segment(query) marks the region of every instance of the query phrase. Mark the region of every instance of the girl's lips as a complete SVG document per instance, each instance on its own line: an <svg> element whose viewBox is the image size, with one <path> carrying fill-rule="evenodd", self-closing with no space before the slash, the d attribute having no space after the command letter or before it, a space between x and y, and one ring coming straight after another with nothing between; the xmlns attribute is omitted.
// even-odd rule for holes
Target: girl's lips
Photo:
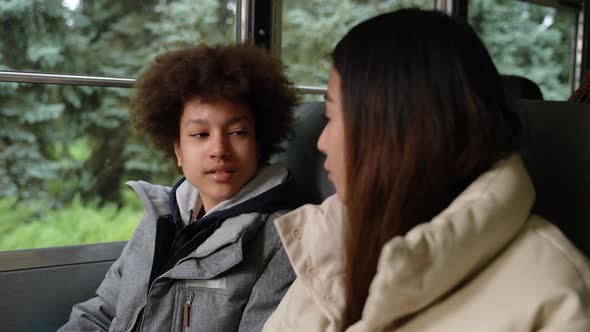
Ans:
<svg viewBox="0 0 590 332"><path fill-rule="evenodd" d="M324 166L323 164L325 170L327 174L327 176L330 182L334 182L333 181L332 175L326 164L324 162Z"/></svg>

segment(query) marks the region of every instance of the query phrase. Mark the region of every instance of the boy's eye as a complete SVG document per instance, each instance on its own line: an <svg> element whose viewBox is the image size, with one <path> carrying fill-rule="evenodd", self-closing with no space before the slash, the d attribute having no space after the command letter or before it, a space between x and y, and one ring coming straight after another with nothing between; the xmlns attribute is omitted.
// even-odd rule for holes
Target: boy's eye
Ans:
<svg viewBox="0 0 590 332"><path fill-rule="evenodd" d="M238 136L244 136L248 135L248 132L245 130L234 130L229 133L229 135Z"/></svg>
<svg viewBox="0 0 590 332"><path fill-rule="evenodd" d="M204 138L209 136L209 134L208 133L200 132L198 133L190 134L191 137L200 138Z"/></svg>

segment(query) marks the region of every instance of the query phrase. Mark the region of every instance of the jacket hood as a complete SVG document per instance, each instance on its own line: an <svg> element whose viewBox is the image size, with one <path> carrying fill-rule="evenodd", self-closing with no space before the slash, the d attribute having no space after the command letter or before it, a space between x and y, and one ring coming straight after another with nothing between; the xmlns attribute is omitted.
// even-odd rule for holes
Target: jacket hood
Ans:
<svg viewBox="0 0 590 332"><path fill-rule="evenodd" d="M284 182L288 175L288 171L279 164L269 164L261 167L258 171L256 176L249 182L235 195L231 198L220 203L207 212L207 214L233 207L233 206L248 200ZM170 214L169 197L173 189L172 187L156 185L143 181L129 181L125 184L136 192L142 201L147 212L151 214L157 219L158 216ZM197 188L192 185L188 180L182 179L175 188L176 200L179 210L180 215L185 223L187 222L190 214L190 210L195 207L195 203L199 198L199 193Z"/></svg>
<svg viewBox="0 0 590 332"><path fill-rule="evenodd" d="M278 164L264 165L258 172L256 176L250 181L235 195L229 199L222 202L210 209L204 216L210 215L215 212L228 209L246 201L284 182L288 175L288 171ZM181 216L185 224L189 221L191 211L195 206L195 202L199 201L200 205L199 193L198 189L192 185L189 181L185 180L178 185L176 192L176 202Z"/></svg>
<svg viewBox="0 0 590 332"><path fill-rule="evenodd" d="M382 249L376 274L372 282L364 309L362 322L372 326L352 326L350 330L371 330L390 325L400 318L418 311L431 304L478 270L488 262L517 235L528 217L534 200L534 188L519 156L514 155L497 163L488 171L482 174L471 184L443 211L429 222L418 225L405 235L393 238ZM334 292L343 288L344 262L341 230L346 210L335 196L329 198L320 206L300 208L275 221L280 235L298 278L303 285L311 289L314 296L328 316L337 319L342 316L344 305L342 296ZM336 247L342 250L326 250L321 244L331 240L330 249ZM313 227L313 231L305 231Z"/></svg>

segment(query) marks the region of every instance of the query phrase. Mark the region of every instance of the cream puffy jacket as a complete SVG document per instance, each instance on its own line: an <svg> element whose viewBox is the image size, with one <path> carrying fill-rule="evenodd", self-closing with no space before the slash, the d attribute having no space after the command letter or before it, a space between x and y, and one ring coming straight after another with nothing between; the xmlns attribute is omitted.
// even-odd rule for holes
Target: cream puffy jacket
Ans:
<svg viewBox="0 0 590 332"><path fill-rule="evenodd" d="M513 156L500 162L477 179L443 211L429 222L417 226L404 236L393 238L382 249L376 274L372 282L361 320L346 331L497 332L537 331L550 332L590 332L590 266L586 258L575 249L555 227L530 212L534 199L534 190L519 156ZM345 211L338 199L333 195L320 206L307 205L276 220L276 225L297 277L277 309L265 324L264 331L341 331L344 308L343 290L344 262L341 237Z"/></svg>

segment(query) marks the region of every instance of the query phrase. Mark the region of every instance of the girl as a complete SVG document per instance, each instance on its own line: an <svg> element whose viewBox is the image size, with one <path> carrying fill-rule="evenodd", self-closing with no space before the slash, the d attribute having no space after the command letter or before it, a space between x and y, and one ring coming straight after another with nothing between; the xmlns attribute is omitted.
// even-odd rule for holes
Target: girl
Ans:
<svg viewBox="0 0 590 332"><path fill-rule="evenodd" d="M587 261L550 223L530 213L534 198L534 189L520 158L514 151L521 127L504 94L499 75L482 43L468 25L438 12L408 9L377 16L354 27L335 47L326 100L327 124L318 141L318 148L327 155L325 166L336 189L336 195L327 199L321 206L305 206L286 215L275 222L297 278L265 326L265 331L479 331L590 331L590 269Z"/></svg>

